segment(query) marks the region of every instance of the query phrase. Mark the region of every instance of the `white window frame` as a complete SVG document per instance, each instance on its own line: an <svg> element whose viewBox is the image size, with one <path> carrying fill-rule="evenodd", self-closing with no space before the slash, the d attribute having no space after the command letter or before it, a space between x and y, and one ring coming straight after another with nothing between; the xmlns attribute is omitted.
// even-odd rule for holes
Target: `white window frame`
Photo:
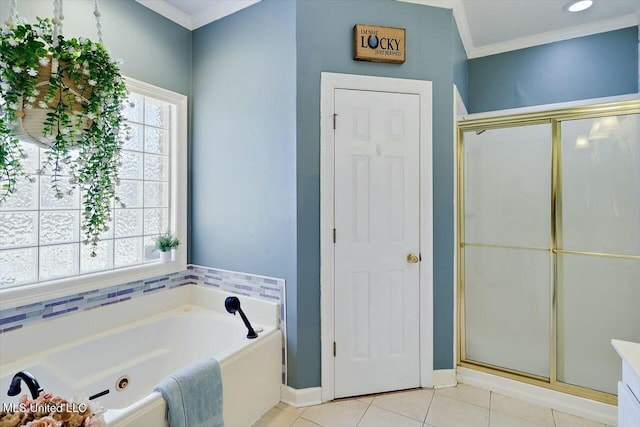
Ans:
<svg viewBox="0 0 640 427"><path fill-rule="evenodd" d="M154 86L125 76L127 88L136 93L170 103L176 106L175 125L171 127L172 139L176 143L172 148L170 162L171 173L170 192L170 229L181 240L181 245L177 248L174 261L167 263L156 262L47 281L8 288L0 290L0 310L7 309L97 289L173 273L186 270L187 262L187 134L188 130L187 109L187 96Z"/></svg>

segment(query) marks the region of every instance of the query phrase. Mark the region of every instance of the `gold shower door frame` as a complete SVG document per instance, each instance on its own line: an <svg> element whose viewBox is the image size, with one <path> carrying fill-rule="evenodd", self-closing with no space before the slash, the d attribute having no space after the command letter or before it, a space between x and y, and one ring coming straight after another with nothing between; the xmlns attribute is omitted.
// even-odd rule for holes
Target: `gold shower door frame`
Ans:
<svg viewBox="0 0 640 427"><path fill-rule="evenodd" d="M574 254L627 259L640 259L640 256L561 250L562 234L562 213L561 126L561 121L594 118L616 115L640 114L640 100L627 101L530 113L459 121L457 127L457 228L457 265L458 289L457 312L458 338L457 365L551 389L610 404L617 405L617 396L612 394L562 382L557 380L557 293L561 272L556 259L556 254ZM552 283L549 292L550 305L549 358L549 378L543 377L467 359L465 345L466 341L465 328L465 289L464 264L465 246L492 247L509 249L514 247L498 245L465 244L464 237L464 132L532 125L550 124L552 132L551 163L551 224L549 248L521 247L516 249L548 250L552 266Z"/></svg>

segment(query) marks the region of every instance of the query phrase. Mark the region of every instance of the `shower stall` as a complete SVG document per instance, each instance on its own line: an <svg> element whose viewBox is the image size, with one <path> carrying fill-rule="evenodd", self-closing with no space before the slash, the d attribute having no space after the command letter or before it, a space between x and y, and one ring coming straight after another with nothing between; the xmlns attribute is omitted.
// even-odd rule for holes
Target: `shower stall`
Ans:
<svg viewBox="0 0 640 427"><path fill-rule="evenodd" d="M611 338L640 342L640 100L526 114L459 121L458 126L458 364L607 403L616 403L616 388L620 370L619 358L610 344Z"/></svg>

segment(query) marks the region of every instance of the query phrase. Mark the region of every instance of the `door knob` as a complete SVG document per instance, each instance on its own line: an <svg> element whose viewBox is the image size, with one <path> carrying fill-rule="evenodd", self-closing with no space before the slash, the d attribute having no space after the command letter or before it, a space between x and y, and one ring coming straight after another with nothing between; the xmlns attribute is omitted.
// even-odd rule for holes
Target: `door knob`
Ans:
<svg viewBox="0 0 640 427"><path fill-rule="evenodd" d="M416 254L412 253L409 253L406 258L407 262L410 263L417 263L421 260L419 258Z"/></svg>

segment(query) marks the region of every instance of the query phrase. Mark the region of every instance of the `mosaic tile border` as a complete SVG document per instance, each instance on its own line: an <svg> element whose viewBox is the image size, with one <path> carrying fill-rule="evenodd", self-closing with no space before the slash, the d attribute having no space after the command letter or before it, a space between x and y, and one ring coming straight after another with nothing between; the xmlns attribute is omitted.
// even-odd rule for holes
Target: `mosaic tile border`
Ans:
<svg viewBox="0 0 640 427"><path fill-rule="evenodd" d="M0 334L32 324L78 311L84 311L125 301L142 296L148 293L165 289L170 289L188 284L195 283L188 278L187 272L183 271L167 275L146 279L80 293L0 311Z"/></svg>
<svg viewBox="0 0 640 427"><path fill-rule="evenodd" d="M283 367L282 382L286 384L287 361L286 356L286 315L285 280L275 278L193 265L188 265L187 270L167 275L122 284L17 307L0 311L0 334L19 329L25 326L81 311L89 310L141 297L147 294L190 284L211 287L227 292L280 303L280 326L283 333L282 362Z"/></svg>

